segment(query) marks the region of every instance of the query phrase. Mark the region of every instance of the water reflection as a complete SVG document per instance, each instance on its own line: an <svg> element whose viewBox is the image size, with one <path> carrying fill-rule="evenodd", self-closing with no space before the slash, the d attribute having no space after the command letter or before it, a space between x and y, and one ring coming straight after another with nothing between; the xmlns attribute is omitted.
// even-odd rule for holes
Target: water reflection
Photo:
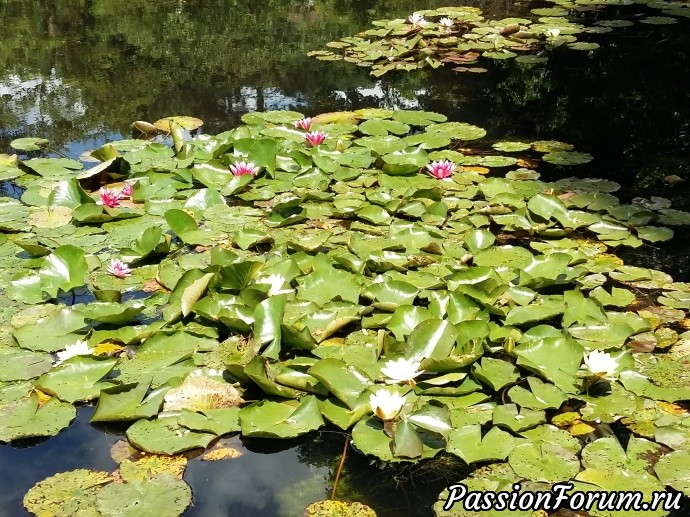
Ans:
<svg viewBox="0 0 690 517"><path fill-rule="evenodd" d="M109 455L110 448L114 442L118 440L118 436L106 433L90 426L89 419L93 412L93 407L80 409L77 419L67 430L50 439L41 441L29 440L18 442L13 445L0 445L0 486L4 487L0 492L0 515L12 516L27 515L22 506L23 496L36 482L60 472L82 468L98 470L113 471L117 466Z"/></svg>

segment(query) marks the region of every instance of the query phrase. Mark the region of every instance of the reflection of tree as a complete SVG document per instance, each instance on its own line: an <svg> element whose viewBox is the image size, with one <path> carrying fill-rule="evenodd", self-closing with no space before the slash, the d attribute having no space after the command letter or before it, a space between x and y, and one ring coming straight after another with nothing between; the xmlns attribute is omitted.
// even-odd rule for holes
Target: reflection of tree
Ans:
<svg viewBox="0 0 690 517"><path fill-rule="evenodd" d="M318 62L305 54L331 40L365 29L372 19L412 12L415 1L337 0L267 0L258 4L252 0L192 0L171 2L90 0L48 0L0 3L0 20L13 30L5 32L0 50L0 86L14 78L25 85L4 93L15 99L0 109L0 123L5 130L22 129L29 125L33 133L45 136L57 144L80 139L91 133L127 132L128 122L136 118L151 119L177 113L192 114L205 119L208 131L222 130L238 121L238 113L267 104L269 91L287 97L285 107L324 102L334 89L345 89L370 82L365 71L348 65ZM42 79L43 86L32 88L28 81ZM65 109L75 105L85 107L85 112ZM46 86L50 77L58 88Z"/></svg>

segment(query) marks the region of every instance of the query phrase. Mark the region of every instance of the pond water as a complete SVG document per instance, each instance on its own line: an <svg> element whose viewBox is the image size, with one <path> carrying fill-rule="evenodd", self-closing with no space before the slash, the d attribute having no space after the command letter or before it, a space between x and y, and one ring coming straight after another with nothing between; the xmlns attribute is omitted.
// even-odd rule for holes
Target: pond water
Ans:
<svg viewBox="0 0 690 517"><path fill-rule="evenodd" d="M317 61L305 55L329 42L368 28L372 20L405 16L415 9L462 3L443 0L422 2L381 0L238 0L180 0L164 2L91 0L17 1L0 1L0 21L6 29L0 49L0 152L8 152L11 139L26 135L48 138L52 147L73 158L107 140L129 135L131 120L153 120L177 113L204 119L204 131L212 134L236 125L243 114L251 110L294 109L307 114L364 107L415 108L435 111L488 129L488 139L559 139L595 156L593 163L578 168L577 175L609 178L622 184L622 198L656 195L670 198L677 209L690 208L690 33L687 20L664 26L636 26L591 38L603 47L594 53L565 51L541 67L512 62L487 63L487 74L460 74L447 69L430 72L394 73L375 80L363 69L347 63ZM238 445L245 455L233 461L211 462L191 461L185 478L194 489L194 505L185 515L299 516L306 505L329 495L346 436L326 432L301 440L275 444L252 439ZM116 469L108 448L122 436L121 429L94 428L87 423L93 409L86 407L68 430L46 441L0 446L1 515L23 515L21 499L30 486L51 474L75 468ZM431 515L430 506L443 486L461 479L462 469L456 465L417 466L383 471L358 454L349 454L339 483L338 496L368 503L381 515ZM679 234L673 244L658 248L649 245L620 253L627 262L668 271L679 281L690 281L689 239ZM498 18L521 13L543 4L514 5L509 0L480 3L485 12ZM622 13L633 18L644 9L632 6ZM673 184L663 178L675 175L686 181ZM562 174L562 170L552 169L551 178Z"/></svg>

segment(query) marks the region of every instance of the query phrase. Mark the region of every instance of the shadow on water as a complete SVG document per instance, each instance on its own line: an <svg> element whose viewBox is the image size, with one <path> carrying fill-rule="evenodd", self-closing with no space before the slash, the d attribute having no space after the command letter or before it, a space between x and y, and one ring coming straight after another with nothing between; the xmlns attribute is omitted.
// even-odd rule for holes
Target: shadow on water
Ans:
<svg viewBox="0 0 690 517"><path fill-rule="evenodd" d="M347 63L315 61L305 53L369 27L372 19L406 16L421 5L411 0L272 0L259 5L253 0L193 0L174 2L87 0L0 2L0 21L5 28L0 54L0 152L8 152L11 139L26 135L48 138L52 146L73 157L129 132L132 119L151 120L178 113L202 117L205 131L212 134L236 125L246 111L291 108L307 114L364 107L415 108L436 111L487 128L489 140L560 139L596 156L591 164L570 169L540 167L548 181L570 175L608 178L621 184L620 198L659 196L670 198L676 208L690 210L690 38L687 19L663 28L638 25L591 38L603 45L597 53L557 51L543 67L512 62L486 63L487 74L465 75L446 69L432 72L392 73L373 80L365 70ZM249 440L234 444L244 451L242 458L219 462L190 461L186 478L194 490L194 503L187 516L300 516L306 504L328 496L342 452L344 434L324 432L286 443ZM22 515L21 498L34 483L55 473L78 468L115 470L108 448L121 437L122 429L95 428L87 422L94 409L85 406L69 429L46 441L0 446L0 515ZM364 456L350 451L338 486L338 497L368 502L382 516L431 515L430 505L443 486L460 480L466 473L458 463L448 460L381 471ZM690 281L690 238L681 234L669 245L616 251L627 263L663 269L679 280ZM511 1L475 2L498 18L523 13L537 4L515 7ZM1 182L0 197L21 197L21 190L9 182ZM425 8L457 3L446 0L424 1ZM643 11L642 7L620 8L625 17ZM686 181L675 184L664 178L675 175Z"/></svg>

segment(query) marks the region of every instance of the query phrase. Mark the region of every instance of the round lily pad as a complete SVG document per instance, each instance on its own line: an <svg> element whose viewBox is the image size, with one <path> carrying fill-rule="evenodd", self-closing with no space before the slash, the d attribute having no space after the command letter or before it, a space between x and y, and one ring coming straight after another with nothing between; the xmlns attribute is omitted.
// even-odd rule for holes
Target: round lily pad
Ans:
<svg viewBox="0 0 690 517"><path fill-rule="evenodd" d="M135 481L124 483L113 483L101 489L96 498L96 507L102 516L109 517L179 517L192 502L192 493L190 487L183 481L166 474L147 478L141 481Z"/></svg>
<svg viewBox="0 0 690 517"><path fill-rule="evenodd" d="M38 516L59 515L76 517L81 516L97 517L98 513L95 509L96 503L96 496L103 486L114 480L110 473L83 469L73 471L58 473L37 483L25 495L23 501L24 507L30 512Z"/></svg>
<svg viewBox="0 0 690 517"><path fill-rule="evenodd" d="M591 154L582 152L566 151L558 151L554 152L551 152L543 156L543 161L556 165L575 165L584 164L589 162L594 158Z"/></svg>

